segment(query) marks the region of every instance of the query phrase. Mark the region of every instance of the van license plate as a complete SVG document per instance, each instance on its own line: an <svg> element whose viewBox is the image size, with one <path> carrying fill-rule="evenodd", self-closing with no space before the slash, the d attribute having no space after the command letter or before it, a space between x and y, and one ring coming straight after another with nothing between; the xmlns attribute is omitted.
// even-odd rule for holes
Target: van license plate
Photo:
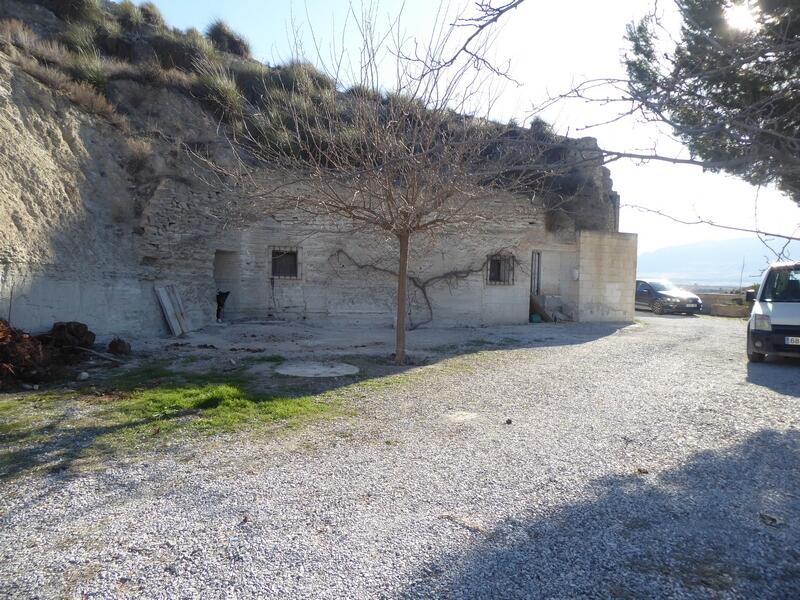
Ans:
<svg viewBox="0 0 800 600"><path fill-rule="evenodd" d="M800 345L800 337L785 337L785 345Z"/></svg>
<svg viewBox="0 0 800 600"><path fill-rule="evenodd" d="M697 306L697 304L693 303L689 303L685 305L687 306L685 307L690 308L696 308Z"/></svg>

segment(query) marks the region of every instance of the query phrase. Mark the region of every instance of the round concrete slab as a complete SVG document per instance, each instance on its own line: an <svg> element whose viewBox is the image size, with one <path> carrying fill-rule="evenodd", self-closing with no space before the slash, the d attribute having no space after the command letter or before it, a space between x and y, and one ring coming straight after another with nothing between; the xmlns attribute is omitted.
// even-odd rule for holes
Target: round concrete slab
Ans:
<svg viewBox="0 0 800 600"><path fill-rule="evenodd" d="M282 364L275 368L275 372L287 376L316 378L345 376L357 374L360 371L358 367L346 363L332 362L290 361Z"/></svg>

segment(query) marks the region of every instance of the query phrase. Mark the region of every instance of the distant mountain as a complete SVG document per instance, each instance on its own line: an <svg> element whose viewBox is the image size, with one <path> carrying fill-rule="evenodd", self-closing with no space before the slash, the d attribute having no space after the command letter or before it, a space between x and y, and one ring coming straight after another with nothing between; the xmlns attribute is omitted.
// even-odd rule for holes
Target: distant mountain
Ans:
<svg viewBox="0 0 800 600"><path fill-rule="evenodd" d="M688 285L695 284L706 286L739 286L740 278L743 284L759 281L763 270L767 264L776 259L758 238L742 238L738 239L702 242L686 245L665 248L640 255L638 259L637 278L667 278L674 282ZM789 247L789 256L800 259L800 242L793 242Z"/></svg>

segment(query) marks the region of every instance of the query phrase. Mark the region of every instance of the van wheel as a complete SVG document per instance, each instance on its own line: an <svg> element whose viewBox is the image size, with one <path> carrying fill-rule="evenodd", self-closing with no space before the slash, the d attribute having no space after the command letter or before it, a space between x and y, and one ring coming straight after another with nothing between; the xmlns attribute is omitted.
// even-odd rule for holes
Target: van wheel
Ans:
<svg viewBox="0 0 800 600"><path fill-rule="evenodd" d="M664 305L662 301L660 300L656 300L652 303L651 308L653 313L659 315L665 314L664 313Z"/></svg>
<svg viewBox="0 0 800 600"><path fill-rule="evenodd" d="M766 355L762 353L752 352L748 352L747 355L748 361L752 363L762 363L765 359Z"/></svg>

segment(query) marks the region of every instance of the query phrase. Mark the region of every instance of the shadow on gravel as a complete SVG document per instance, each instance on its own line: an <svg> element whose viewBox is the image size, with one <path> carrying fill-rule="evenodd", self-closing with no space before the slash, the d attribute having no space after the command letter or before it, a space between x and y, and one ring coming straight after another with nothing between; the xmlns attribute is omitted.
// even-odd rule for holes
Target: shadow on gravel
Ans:
<svg viewBox="0 0 800 600"><path fill-rule="evenodd" d="M421 352L429 354L424 363L432 363L455 356L464 356L480 352L496 350L512 350L569 346L587 343L613 335L632 323L611 322L607 323L544 323L528 325L505 331L503 335L497 335L489 329L477 328L471 331L474 337L460 342L434 345L414 344L412 337L415 332L409 332L409 352L415 355Z"/></svg>
<svg viewBox="0 0 800 600"><path fill-rule="evenodd" d="M766 429L745 442L722 451L700 453L677 470L599 479L588 492L592 499L528 521L508 520L487 533L474 533L472 549L464 555L450 555L424 567L404 598L572 598L576 597L629 598L689 597L800 598L800 431L780 432Z"/></svg>
<svg viewBox="0 0 800 600"><path fill-rule="evenodd" d="M747 381L752 384L765 387L782 394L796 397L800 397L800 359L777 357L769 357L765 363L747 363Z"/></svg>

